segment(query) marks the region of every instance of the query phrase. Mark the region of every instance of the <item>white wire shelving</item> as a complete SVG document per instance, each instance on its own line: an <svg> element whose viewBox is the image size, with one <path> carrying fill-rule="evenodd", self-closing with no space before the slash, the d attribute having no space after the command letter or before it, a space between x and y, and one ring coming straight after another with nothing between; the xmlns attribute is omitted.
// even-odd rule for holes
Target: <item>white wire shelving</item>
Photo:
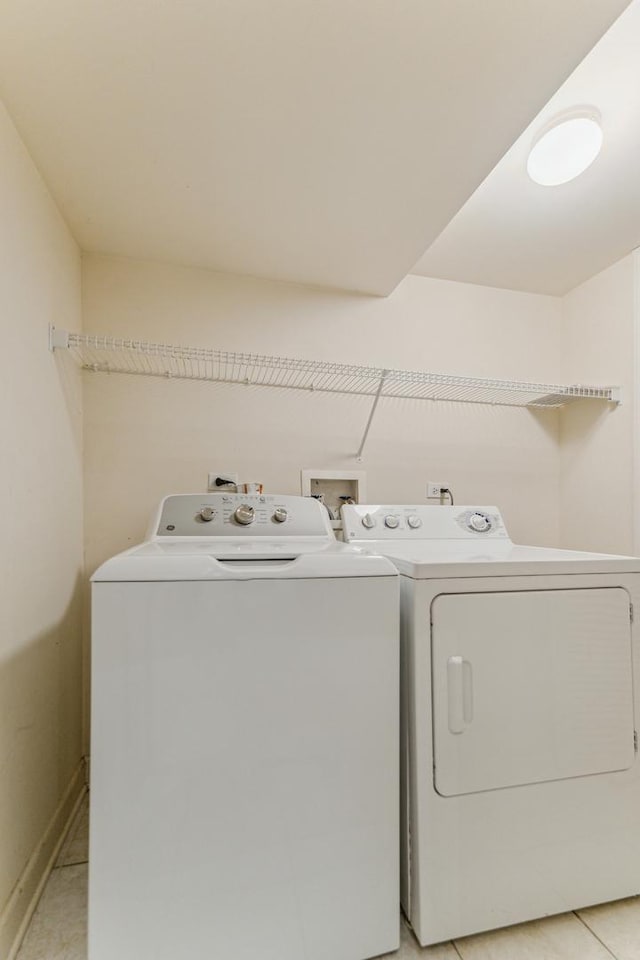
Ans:
<svg viewBox="0 0 640 960"><path fill-rule="evenodd" d="M66 331L51 326L49 338L50 350L67 349L82 369L92 372L139 375L164 378L247 385L372 397L373 403L357 457L361 457L377 404L382 398L396 398L539 408L556 408L579 399L620 403L620 388L615 386L567 385L468 377L308 360L180 346Z"/></svg>

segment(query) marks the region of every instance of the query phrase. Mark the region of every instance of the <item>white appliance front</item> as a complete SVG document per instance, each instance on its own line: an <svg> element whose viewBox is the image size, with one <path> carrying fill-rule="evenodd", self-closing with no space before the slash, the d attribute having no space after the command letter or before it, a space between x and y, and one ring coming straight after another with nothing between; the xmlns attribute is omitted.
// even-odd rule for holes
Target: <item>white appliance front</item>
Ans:
<svg viewBox="0 0 640 960"><path fill-rule="evenodd" d="M364 552L380 551L393 559L401 570L402 674L402 904L422 945L640 893L640 794L634 692L638 680L638 635L632 607L640 602L640 560L513 546L495 507L345 507L345 529ZM468 530L468 520L478 514L492 521L485 531ZM395 540L383 521L390 516L401 520Z"/></svg>
<svg viewBox="0 0 640 960"><path fill-rule="evenodd" d="M634 761L630 599L625 588L595 588L587 589L530 589L486 593L440 594L431 603L431 640L433 707L434 787L444 797L629 769Z"/></svg>
<svg viewBox="0 0 640 960"><path fill-rule="evenodd" d="M258 960L359 960L398 948L398 577L385 560L362 566L362 558L321 529L304 540L306 510L320 518L322 506L299 498L277 498L298 523L292 538L282 533L284 520L265 522L261 546L242 529L243 551L237 554L233 513L219 511L221 542L200 533L190 552L188 536L172 543L154 542L106 563L93 583L92 795L89 944L91 960L170 960L180 957ZM183 523L197 522L202 506L195 500L179 504Z"/></svg>

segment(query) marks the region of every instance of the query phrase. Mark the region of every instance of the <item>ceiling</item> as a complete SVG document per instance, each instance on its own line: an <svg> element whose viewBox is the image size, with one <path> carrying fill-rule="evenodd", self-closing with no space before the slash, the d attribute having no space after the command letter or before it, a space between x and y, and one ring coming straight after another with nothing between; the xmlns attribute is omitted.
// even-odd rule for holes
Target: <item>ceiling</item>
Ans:
<svg viewBox="0 0 640 960"><path fill-rule="evenodd" d="M412 273L555 295L563 294L640 245L640 1L635 0L566 81L414 267ZM574 181L557 187L541 187L530 180L525 170L529 149L538 131L561 112L584 105L597 107L601 113L604 136L603 151L590 168Z"/></svg>
<svg viewBox="0 0 640 960"><path fill-rule="evenodd" d="M82 249L383 294L390 292L457 212L528 123L627 4L628 0L481 0L103 0L0 0L0 94ZM442 275L459 270L445 232L430 252ZM477 238L481 192L453 229ZM499 224L509 229L509 211L490 198L493 246L500 247Z"/></svg>

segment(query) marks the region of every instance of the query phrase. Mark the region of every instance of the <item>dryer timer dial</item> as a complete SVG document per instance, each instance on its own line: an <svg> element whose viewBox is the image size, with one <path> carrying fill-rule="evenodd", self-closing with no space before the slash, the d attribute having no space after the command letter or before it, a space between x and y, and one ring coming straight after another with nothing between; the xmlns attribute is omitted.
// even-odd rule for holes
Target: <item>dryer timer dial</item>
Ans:
<svg viewBox="0 0 640 960"><path fill-rule="evenodd" d="M479 513L474 513L469 517L468 524L469 528L475 532L481 533L488 532L492 526L491 519L486 515Z"/></svg>

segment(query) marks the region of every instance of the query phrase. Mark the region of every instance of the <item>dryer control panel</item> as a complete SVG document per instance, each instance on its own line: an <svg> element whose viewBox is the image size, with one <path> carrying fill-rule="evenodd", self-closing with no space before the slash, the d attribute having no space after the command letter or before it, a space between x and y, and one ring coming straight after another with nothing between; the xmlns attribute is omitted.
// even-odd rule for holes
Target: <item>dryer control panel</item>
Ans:
<svg viewBox="0 0 640 960"><path fill-rule="evenodd" d="M510 539L498 508L494 506L452 506L400 505L345 505L342 510L345 541L360 540L427 540L442 539L451 540Z"/></svg>
<svg viewBox="0 0 640 960"><path fill-rule="evenodd" d="M148 534L149 539L172 537L244 537L254 539L264 536L272 539L280 537L316 537L333 540L334 536L326 509L314 498L257 494L210 493L200 494L170 495L163 500L155 516Z"/></svg>

